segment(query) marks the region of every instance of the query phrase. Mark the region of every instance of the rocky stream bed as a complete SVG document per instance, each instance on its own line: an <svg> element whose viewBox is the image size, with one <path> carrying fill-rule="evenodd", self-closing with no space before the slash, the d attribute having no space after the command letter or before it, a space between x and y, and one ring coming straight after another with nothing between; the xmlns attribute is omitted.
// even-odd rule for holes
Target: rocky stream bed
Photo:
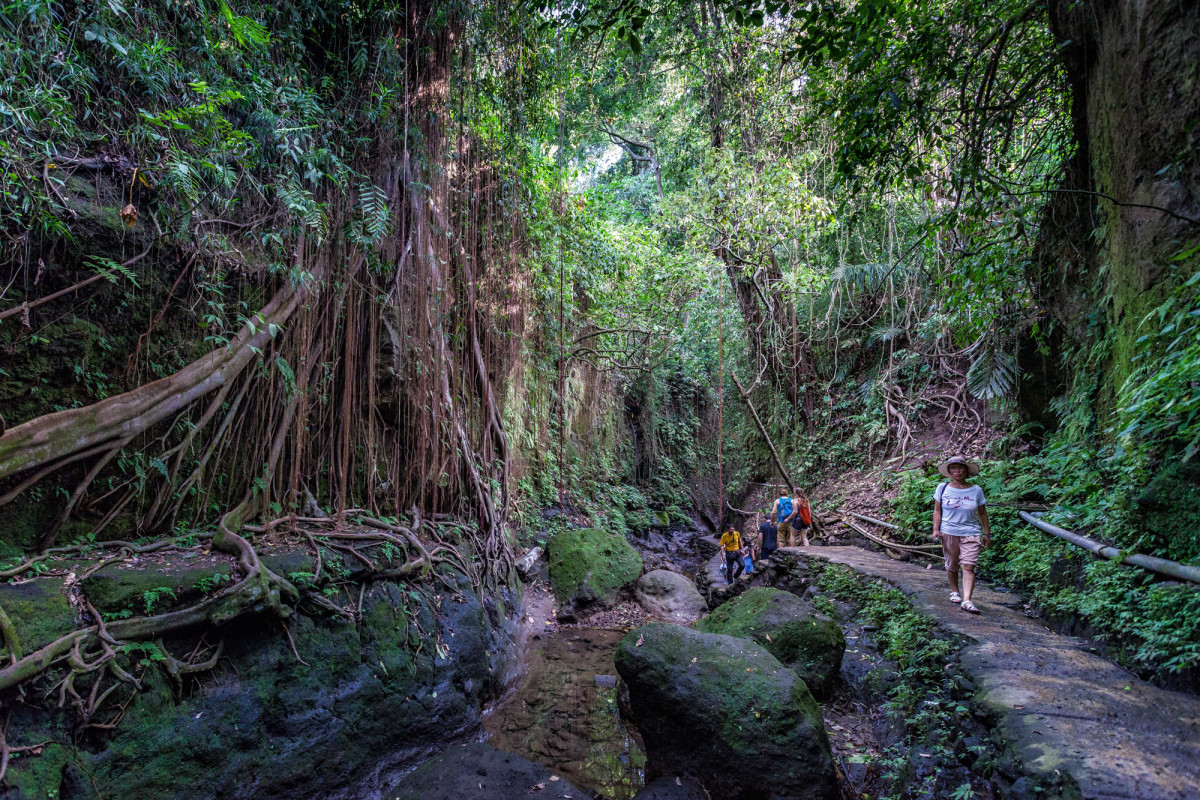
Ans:
<svg viewBox="0 0 1200 800"><path fill-rule="evenodd" d="M212 671L172 681L148 656L136 671L142 688L125 700L111 730L70 729L70 716L29 696L5 709L10 747L50 741L39 753L12 758L1 798L13 798L447 798L554 798L756 800L760 798L811 800L888 797L985 798L1072 797L1069 784L1047 794L1004 764L982 721L967 710L970 686L957 679L953 645L920 687L907 682L906 654L882 647L879 626L863 620L855 606L821 589L822 560L783 551L728 587L714 572L715 540L694 530L657 530L634 538L586 528L553 536L545 557L531 564L521 597L481 598L464 578L447 573L434 590L384 580L340 600L357 609L353 620L299 614L265 635L253 619L222 629L224 653ZM116 615L168 582L162 603L184 602L191 588L228 571L231 565L191 553L169 553L109 566L74 584L72 564L53 565L67 577L48 577L0 587L5 607L20 610L20 633L32 646L73 625L80 596ZM296 575L312 570L304 547L264 552L277 568ZM192 635L163 639L154 645L170 653L214 645Z"/></svg>

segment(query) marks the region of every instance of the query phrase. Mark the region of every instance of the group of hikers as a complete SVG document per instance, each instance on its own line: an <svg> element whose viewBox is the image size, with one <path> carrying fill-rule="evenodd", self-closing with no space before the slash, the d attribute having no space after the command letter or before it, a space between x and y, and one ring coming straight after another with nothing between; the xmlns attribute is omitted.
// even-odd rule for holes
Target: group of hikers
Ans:
<svg viewBox="0 0 1200 800"><path fill-rule="evenodd" d="M979 465L958 454L939 465L939 474L948 479L937 486L933 495L934 506L932 520L933 538L942 545L945 568L950 586L949 600L968 613L980 613L972 600L975 584L975 569L982 551L990 545L991 533L983 488L968 481L979 473ZM809 534L812 524L811 503L802 491L794 488L792 496L783 495L776 499L770 514L759 514L759 538L757 542L742 536L731 522L720 537L720 545L725 557L723 572L728 585L744 573L753 574L754 562L768 557L780 546L809 546ZM961 592L959 580L960 567L962 571Z"/></svg>
<svg viewBox="0 0 1200 800"><path fill-rule="evenodd" d="M806 495L798 489L794 489L792 496L782 495L776 499L770 514L759 514L759 541L754 541L752 537L744 537L731 522L721 536L720 545L725 556L724 573L728 585L745 572L752 575L755 561L766 559L780 546L810 545L808 535L812 525L811 505Z"/></svg>

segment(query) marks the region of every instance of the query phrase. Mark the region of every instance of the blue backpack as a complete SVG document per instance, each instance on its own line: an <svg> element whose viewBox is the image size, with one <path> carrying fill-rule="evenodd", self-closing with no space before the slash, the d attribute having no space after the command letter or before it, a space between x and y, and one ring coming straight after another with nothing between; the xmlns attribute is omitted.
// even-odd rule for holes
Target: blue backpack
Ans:
<svg viewBox="0 0 1200 800"><path fill-rule="evenodd" d="M784 496L779 499L779 522L782 523L793 513L793 503L791 498Z"/></svg>

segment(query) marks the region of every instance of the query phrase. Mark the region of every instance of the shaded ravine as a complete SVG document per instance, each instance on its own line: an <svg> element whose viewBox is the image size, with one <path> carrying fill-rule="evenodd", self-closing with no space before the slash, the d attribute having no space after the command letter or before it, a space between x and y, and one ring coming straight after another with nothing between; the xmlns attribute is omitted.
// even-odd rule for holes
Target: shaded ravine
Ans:
<svg viewBox="0 0 1200 800"><path fill-rule="evenodd" d="M491 745L542 764L573 785L594 792L607 800L629 800L645 785L645 752L638 734L620 715L620 686L613 657L626 630L651 619L632 599L571 626L559 626L554 618L554 602L543 574L527 587L519 646L523 672L512 690L484 715L483 724ZM628 540L639 550L648 569L666 567L691 575L704 561L705 553L697 542L704 535L695 531L651 531Z"/></svg>

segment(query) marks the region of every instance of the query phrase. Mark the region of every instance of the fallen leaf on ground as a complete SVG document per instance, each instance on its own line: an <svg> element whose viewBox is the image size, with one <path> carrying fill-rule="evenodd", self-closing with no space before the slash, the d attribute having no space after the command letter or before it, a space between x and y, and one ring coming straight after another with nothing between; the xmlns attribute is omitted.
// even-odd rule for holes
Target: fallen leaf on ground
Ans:
<svg viewBox="0 0 1200 800"><path fill-rule="evenodd" d="M643 645L644 641L644 637L640 636L639 637L635 644L635 646L639 647Z"/></svg>

